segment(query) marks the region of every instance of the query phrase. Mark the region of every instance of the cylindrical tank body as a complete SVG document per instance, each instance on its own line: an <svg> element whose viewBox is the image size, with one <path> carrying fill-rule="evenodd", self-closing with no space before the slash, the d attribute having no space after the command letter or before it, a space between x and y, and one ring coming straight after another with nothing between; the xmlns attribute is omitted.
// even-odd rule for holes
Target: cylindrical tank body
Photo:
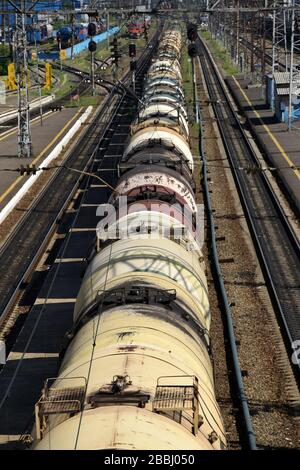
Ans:
<svg viewBox="0 0 300 470"><path fill-rule="evenodd" d="M209 450L226 448L226 440L222 419L215 395L209 333L211 320L205 268L201 240L198 236L197 218L200 211L195 199L193 178L194 160L190 147L187 112L185 108L180 67L181 35L177 27L164 32L155 60L151 64L144 89L144 102L132 127L131 134L120 163L118 180L109 201L109 210L97 226L98 242L91 255L77 299L74 312L74 328L67 334L61 357L61 365L58 378L51 385L45 384L43 395L36 406L36 449L57 449L180 449Z"/></svg>

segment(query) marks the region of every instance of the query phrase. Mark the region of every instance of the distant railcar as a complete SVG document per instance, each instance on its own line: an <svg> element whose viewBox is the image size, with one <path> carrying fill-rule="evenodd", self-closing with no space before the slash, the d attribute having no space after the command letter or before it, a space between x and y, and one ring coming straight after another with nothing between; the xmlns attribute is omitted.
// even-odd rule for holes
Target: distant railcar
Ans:
<svg viewBox="0 0 300 470"><path fill-rule="evenodd" d="M128 27L128 36L132 39L137 39L141 36L143 29L143 24L141 23L130 23Z"/></svg>
<svg viewBox="0 0 300 470"><path fill-rule="evenodd" d="M52 25L50 24L40 24L42 25L31 26L27 28L27 40L29 44L42 43L51 42L54 38L54 29Z"/></svg>
<svg viewBox="0 0 300 470"><path fill-rule="evenodd" d="M68 25L61 28L57 33L57 39L61 40L61 45L63 49L64 49L71 46L73 40L73 44L83 41L88 38L88 33L86 25L78 24L73 26Z"/></svg>

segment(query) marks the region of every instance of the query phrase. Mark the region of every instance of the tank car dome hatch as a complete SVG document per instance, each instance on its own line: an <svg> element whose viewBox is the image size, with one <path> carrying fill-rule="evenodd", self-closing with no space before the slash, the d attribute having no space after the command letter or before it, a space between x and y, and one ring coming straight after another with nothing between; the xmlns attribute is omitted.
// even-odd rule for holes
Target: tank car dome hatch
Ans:
<svg viewBox="0 0 300 470"><path fill-rule="evenodd" d="M191 218L185 217L181 210L175 206L159 200L142 203L134 203L128 206L129 213L116 220L115 215L107 218L107 231L102 226L97 228L97 237L103 242L117 239L132 238L135 236L142 238L151 238L155 239L162 238L173 238L187 250L200 251L202 242L199 233L196 232Z"/></svg>
<svg viewBox="0 0 300 470"><path fill-rule="evenodd" d="M118 406L112 406L102 410L97 409L88 411L83 413L82 424L82 432L77 447L78 450L95 450L112 449L135 450L140 449L149 450L153 449L160 450L178 449L179 450L214 450L214 447L208 443L204 436L197 438L191 435L189 431L174 421L155 413L149 413L137 407L133 415L132 407ZM60 450L73 450L75 446L75 435L79 425L79 416L74 416L73 418L60 424L57 428L55 435L51 440L51 449ZM36 446L35 450L50 450L49 439L45 438Z"/></svg>
<svg viewBox="0 0 300 470"><path fill-rule="evenodd" d="M144 147L131 154L124 157L118 167L119 172L119 176L135 168L139 165L160 165L176 171L177 175L183 175L186 180L194 192L195 184L188 163L179 152L174 151L174 149L168 149L160 145L153 142L151 146Z"/></svg>
<svg viewBox="0 0 300 470"><path fill-rule="evenodd" d="M174 122L174 121L180 124L183 128L187 137L189 134L189 129L185 114L182 111L182 107L173 104L167 103L158 103L152 102L148 104L143 108L139 112L138 117L138 121L140 122L149 118L153 117L157 117L161 119L167 118Z"/></svg>
<svg viewBox="0 0 300 470"><path fill-rule="evenodd" d="M199 302L199 320L201 325L208 330L210 325L210 317L207 286L203 265L199 260L199 254L189 252L172 240L132 239L118 240L98 253L87 268L75 307L74 321L83 309L93 302L98 293L111 281L116 277L123 276L131 277L135 273L139 275L143 274L145 279L152 274L156 276L158 284L160 276L182 286L193 298ZM108 259L110 262L108 267Z"/></svg>
<svg viewBox="0 0 300 470"><path fill-rule="evenodd" d="M159 85L159 86L163 86L163 85L171 87L175 87L176 91L184 98L184 94L181 85L180 81L168 76L167 74L162 74L161 76L150 78L149 79L146 84L145 89L146 93L150 88L153 88Z"/></svg>
<svg viewBox="0 0 300 470"><path fill-rule="evenodd" d="M146 196L151 197L148 193L152 193L155 198L159 197L166 200L170 200L187 206L185 210L189 210L193 213L197 213L197 206L191 189L189 185L185 184L185 180L181 175L177 175L177 177L172 176L172 173L176 173L172 169L160 167L154 168L152 164L148 169L146 165L126 173L118 185L115 193L112 197L114 199L122 195L134 200L138 200L139 196L143 197L143 193L146 193ZM171 198L167 198L167 196L171 196Z"/></svg>
<svg viewBox="0 0 300 470"><path fill-rule="evenodd" d="M147 146L151 142L159 142L167 148L176 148L177 151L181 153L184 159L188 161L191 169L193 172L194 164L194 160L189 146L185 139L176 132L162 128L154 127L149 127L148 129L144 129L134 134L131 139L124 153L124 156L134 152L136 148L139 149L143 146Z"/></svg>
<svg viewBox="0 0 300 470"><path fill-rule="evenodd" d="M144 102L147 103L152 101L157 102L165 102L163 101L174 103L180 108L187 119L187 112L184 106L185 101L182 95L177 92L173 87L161 85L155 88L155 90L151 89L145 93L144 98Z"/></svg>

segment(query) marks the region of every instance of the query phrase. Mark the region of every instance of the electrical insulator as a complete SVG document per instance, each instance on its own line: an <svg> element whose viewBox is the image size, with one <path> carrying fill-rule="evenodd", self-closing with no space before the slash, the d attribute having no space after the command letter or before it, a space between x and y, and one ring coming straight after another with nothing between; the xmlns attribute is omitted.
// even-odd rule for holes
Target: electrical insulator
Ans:
<svg viewBox="0 0 300 470"><path fill-rule="evenodd" d="M25 168L24 165L20 165L19 171L21 176L23 176L25 174L30 175L32 173L34 175L36 174L37 170L36 166L35 165L29 166L31 165L27 165Z"/></svg>
<svg viewBox="0 0 300 470"><path fill-rule="evenodd" d="M135 57L136 55L136 45L134 43L130 43L129 46L129 57Z"/></svg>
<svg viewBox="0 0 300 470"><path fill-rule="evenodd" d="M190 23L187 27L187 36L190 41L194 41L196 40L198 36L197 25Z"/></svg>

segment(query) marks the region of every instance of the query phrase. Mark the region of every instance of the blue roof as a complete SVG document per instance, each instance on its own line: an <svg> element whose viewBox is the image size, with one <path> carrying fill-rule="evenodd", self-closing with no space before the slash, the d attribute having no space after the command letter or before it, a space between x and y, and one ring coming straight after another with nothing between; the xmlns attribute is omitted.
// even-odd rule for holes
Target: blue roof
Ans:
<svg viewBox="0 0 300 470"><path fill-rule="evenodd" d="M35 6L33 1L29 1L29 0L25 3L28 10L30 8L34 5L33 9L33 11L50 10L56 10L61 8L63 4L63 0L58 0L48 1L44 0L38 1L36 5ZM13 6L7 2L7 4L6 8L9 10L13 10ZM14 2L17 6L21 5L19 0L14 0Z"/></svg>

